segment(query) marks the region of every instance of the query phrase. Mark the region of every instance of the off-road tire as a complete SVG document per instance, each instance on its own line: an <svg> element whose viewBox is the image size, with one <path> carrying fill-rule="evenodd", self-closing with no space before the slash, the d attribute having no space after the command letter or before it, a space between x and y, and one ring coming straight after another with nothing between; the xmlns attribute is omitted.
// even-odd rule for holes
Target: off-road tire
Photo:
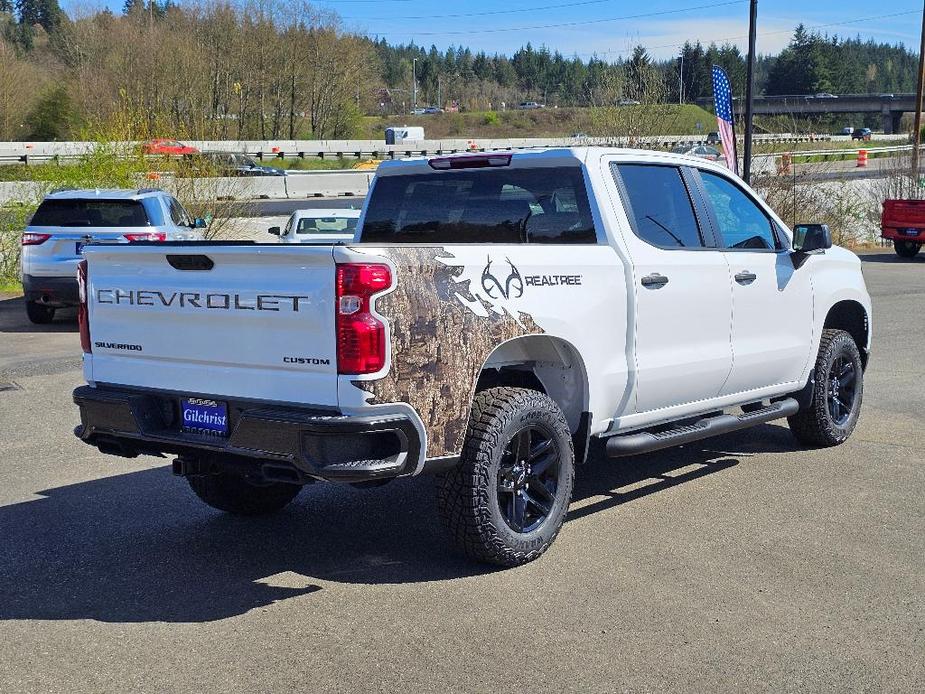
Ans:
<svg viewBox="0 0 925 694"><path fill-rule="evenodd" d="M855 427L859 416L863 395L863 370L859 349L851 335L843 330L827 329L823 331L818 354L814 369L815 383L811 405L788 418L789 427L797 440L802 444L810 446L827 447L842 444L849 438ZM849 359L854 365L856 379L854 396L847 421L840 425L835 422L829 409L828 392L832 365L840 357Z"/></svg>
<svg viewBox="0 0 925 694"><path fill-rule="evenodd" d="M33 301L26 301L26 313L30 322L34 324L48 324L52 322L54 318L56 309Z"/></svg>
<svg viewBox="0 0 925 694"><path fill-rule="evenodd" d="M911 241L899 239L895 239L893 242L895 252L900 257L910 259L916 256L921 248L922 244Z"/></svg>
<svg viewBox="0 0 925 694"><path fill-rule="evenodd" d="M549 548L562 526L571 498L574 480L574 449L569 427L561 410L552 399L535 390L509 387L496 387L479 392L474 399L460 462L454 469L441 475L438 481L438 504L441 517L452 539L463 554L473 560L509 567L520 565L536 559ZM529 532L516 533L504 519L498 498L499 470L504 453L513 435L525 426L539 426L558 447L558 467L556 492L548 514L538 527Z"/></svg>
<svg viewBox="0 0 925 694"><path fill-rule="evenodd" d="M283 483L272 483L260 485L252 484L241 476L222 473L218 474L189 476L187 480L194 493L209 506L235 515L250 516L265 515L279 511L295 498L301 490L301 486Z"/></svg>

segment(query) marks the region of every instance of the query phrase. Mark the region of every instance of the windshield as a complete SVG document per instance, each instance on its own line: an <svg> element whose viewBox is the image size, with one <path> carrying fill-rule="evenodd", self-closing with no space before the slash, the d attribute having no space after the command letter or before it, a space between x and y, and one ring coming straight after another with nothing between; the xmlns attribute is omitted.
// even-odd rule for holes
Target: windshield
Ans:
<svg viewBox="0 0 925 694"><path fill-rule="evenodd" d="M352 235L357 226L358 218L332 217L303 217L299 219L296 231L297 234L326 234L339 233Z"/></svg>
<svg viewBox="0 0 925 694"><path fill-rule="evenodd" d="M149 225L149 219L141 202L134 200L109 200L51 199L43 201L30 222L34 226L53 226L76 227L96 226L105 227L140 227Z"/></svg>

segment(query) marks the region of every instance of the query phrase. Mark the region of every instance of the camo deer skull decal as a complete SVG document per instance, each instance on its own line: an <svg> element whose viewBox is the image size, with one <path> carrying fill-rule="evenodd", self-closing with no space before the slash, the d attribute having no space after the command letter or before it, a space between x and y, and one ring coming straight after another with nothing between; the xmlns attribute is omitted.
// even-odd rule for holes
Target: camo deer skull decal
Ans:
<svg viewBox="0 0 925 694"><path fill-rule="evenodd" d="M491 272L492 261L489 255L481 277L481 285L487 296L493 299L505 298L503 299L518 298L523 295L524 287L523 280L518 270L509 259L504 258L510 269L503 282Z"/></svg>

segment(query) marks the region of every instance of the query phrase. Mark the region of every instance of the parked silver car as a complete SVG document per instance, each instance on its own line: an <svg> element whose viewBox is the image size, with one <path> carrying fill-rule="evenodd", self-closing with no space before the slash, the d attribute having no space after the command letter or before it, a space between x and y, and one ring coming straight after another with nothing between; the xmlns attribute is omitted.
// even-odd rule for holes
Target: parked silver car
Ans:
<svg viewBox="0 0 925 694"><path fill-rule="evenodd" d="M722 158L722 154L717 148L707 145L688 144L690 145L680 145L670 150L674 153L705 159L711 161L718 161Z"/></svg>
<svg viewBox="0 0 925 694"><path fill-rule="evenodd" d="M283 229L275 226L268 229L268 233L278 236L280 243L296 244L305 243L325 243L348 242L353 240L361 211L355 209L333 208L309 209L296 210L290 217Z"/></svg>
<svg viewBox="0 0 925 694"><path fill-rule="evenodd" d="M192 218L172 194L156 189L135 190L71 190L54 192L46 196L31 219L22 236L21 270L28 318L34 323L48 323L53 320L56 309L78 304L77 268L83 246L100 241L126 243L141 241L202 240L205 220Z"/></svg>

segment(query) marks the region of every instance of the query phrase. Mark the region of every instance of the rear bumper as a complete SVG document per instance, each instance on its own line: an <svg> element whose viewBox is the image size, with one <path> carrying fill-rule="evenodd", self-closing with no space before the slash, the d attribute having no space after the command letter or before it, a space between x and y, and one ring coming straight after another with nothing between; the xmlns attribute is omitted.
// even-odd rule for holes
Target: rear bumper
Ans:
<svg viewBox="0 0 925 694"><path fill-rule="evenodd" d="M913 226L904 227L902 226L883 226L881 234L882 238L893 240L903 240L921 243L925 243L925 227ZM905 231L908 229L916 229L916 234L910 234Z"/></svg>
<svg viewBox="0 0 925 694"><path fill-rule="evenodd" d="M222 459L241 461L250 459L255 465L290 466L307 478L351 482L372 481L411 474L418 468L422 449L419 432L408 416L397 414L378 416L347 416L334 412L230 401L217 395L214 399L227 402L229 436L222 438L182 432L180 421L178 394L111 387L80 386L72 394L80 410L81 424L75 430L75 435L104 452L130 457L168 453L221 463Z"/></svg>
<svg viewBox="0 0 925 694"><path fill-rule="evenodd" d="M25 297L26 301L39 301L53 305L77 305L79 301L76 274L72 276L48 277L25 274L22 279Z"/></svg>

